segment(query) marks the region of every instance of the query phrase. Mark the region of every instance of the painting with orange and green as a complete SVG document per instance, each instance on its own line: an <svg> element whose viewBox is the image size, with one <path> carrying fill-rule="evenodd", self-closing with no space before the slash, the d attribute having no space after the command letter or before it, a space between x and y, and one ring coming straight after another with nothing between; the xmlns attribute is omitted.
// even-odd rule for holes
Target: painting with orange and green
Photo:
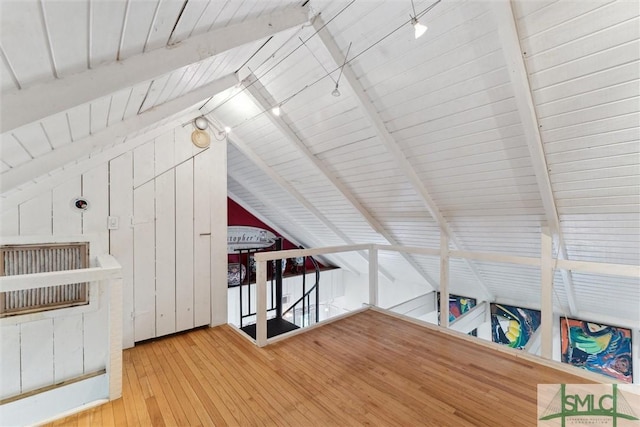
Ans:
<svg viewBox="0 0 640 427"><path fill-rule="evenodd" d="M632 383L632 355L631 330L629 329L572 319L561 318L561 351L562 361L587 370L608 376L628 383Z"/></svg>

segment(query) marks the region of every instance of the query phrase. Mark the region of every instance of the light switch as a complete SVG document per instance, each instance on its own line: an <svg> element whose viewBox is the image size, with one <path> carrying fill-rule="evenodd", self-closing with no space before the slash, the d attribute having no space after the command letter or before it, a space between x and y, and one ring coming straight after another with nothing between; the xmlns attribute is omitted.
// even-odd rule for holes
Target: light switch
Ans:
<svg viewBox="0 0 640 427"><path fill-rule="evenodd" d="M109 216L108 219L108 229L111 230L117 230L119 227L119 217L117 216Z"/></svg>

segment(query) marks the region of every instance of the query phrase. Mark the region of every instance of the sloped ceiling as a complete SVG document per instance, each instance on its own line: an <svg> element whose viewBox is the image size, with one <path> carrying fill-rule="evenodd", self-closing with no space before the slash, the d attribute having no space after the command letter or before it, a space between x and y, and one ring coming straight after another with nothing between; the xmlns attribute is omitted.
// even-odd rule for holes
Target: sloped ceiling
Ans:
<svg viewBox="0 0 640 427"><path fill-rule="evenodd" d="M82 1L2 1L0 46L2 55L2 152L0 184L4 201L15 200L50 179L51 174L100 151L105 156L122 145L204 114L220 129L229 125L228 181L230 195L309 247L371 242L438 248L441 230L449 235L452 248L539 256L541 226L551 226L560 258L638 265L640 257L640 7L633 1L415 1L416 12L430 30L417 40L408 21L412 3L401 1L135 1L86 2ZM567 314L640 321L640 283L633 279L556 272L556 306ZM534 269L454 259L451 268L452 293L539 307L539 273ZM385 277L425 284L425 290L438 287L438 259L424 256L382 253L381 264ZM335 260L352 270L362 270L367 262L362 254ZM282 107L280 117L270 112L275 105Z"/></svg>

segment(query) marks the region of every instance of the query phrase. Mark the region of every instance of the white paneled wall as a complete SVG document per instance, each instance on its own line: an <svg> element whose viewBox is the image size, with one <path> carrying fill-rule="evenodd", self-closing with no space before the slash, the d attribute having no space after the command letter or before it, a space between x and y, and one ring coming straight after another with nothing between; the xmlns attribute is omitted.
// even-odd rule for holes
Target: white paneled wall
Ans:
<svg viewBox="0 0 640 427"><path fill-rule="evenodd" d="M51 236L92 235L91 255L109 251L123 267L123 344L125 348L133 346L134 342L211 323L211 263L210 232L211 216L209 196L210 182L210 151L195 148L190 142L190 129L179 128L170 131L83 174L72 178L12 208L4 205L0 223L0 236ZM106 311L100 310L66 318L42 320L41 331L34 336L29 325L24 335L20 325L14 325L3 331L3 345L12 346L15 341L33 342L34 347L49 334L47 347L38 352L39 356L47 355L51 369L43 378L54 378L57 382L98 368L107 350L106 341L97 326L105 321ZM3 390L12 393L16 387L5 383L14 383L13 364L3 362ZM81 196L89 200L89 209L80 213L72 207L73 200ZM24 361L18 352L15 359L18 369ZM115 228L108 229L109 216L116 222ZM91 354L82 352L82 344L91 348ZM21 391L18 376L17 391Z"/></svg>
<svg viewBox="0 0 640 427"><path fill-rule="evenodd" d="M118 221L119 227L111 231L111 252L123 265L124 287L124 347L130 347L136 342L208 324L211 320L210 287L210 252L209 151L197 149L190 142L188 129L176 128L110 161L110 215Z"/></svg>
<svg viewBox="0 0 640 427"><path fill-rule="evenodd" d="M79 310L74 314L65 316L21 317L3 319L1 335L3 354L1 389L2 397L7 397L104 369L107 356L107 306L103 289L95 288L93 297L102 302L91 309ZM42 237L43 242L51 240L51 236L77 236L84 235L91 239L90 254L92 259L108 250L107 218L108 214L108 170L105 164L70 180L3 213L1 233L2 237L27 236ZM81 196L87 198L90 207L81 213L72 207L73 200Z"/></svg>

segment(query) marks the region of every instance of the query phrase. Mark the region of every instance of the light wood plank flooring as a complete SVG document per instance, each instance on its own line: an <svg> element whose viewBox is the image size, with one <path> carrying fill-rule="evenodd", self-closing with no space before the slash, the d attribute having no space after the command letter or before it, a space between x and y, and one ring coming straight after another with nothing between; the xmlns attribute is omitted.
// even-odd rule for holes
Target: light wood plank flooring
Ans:
<svg viewBox="0 0 640 427"><path fill-rule="evenodd" d="M265 425L298 426L398 425L411 426L536 426L536 384L541 383L585 383L583 379L451 337L372 310L368 310L350 317L261 349L252 345L227 326L199 330L139 345L124 352L124 390L122 399L55 422L55 426L261 426Z"/></svg>

